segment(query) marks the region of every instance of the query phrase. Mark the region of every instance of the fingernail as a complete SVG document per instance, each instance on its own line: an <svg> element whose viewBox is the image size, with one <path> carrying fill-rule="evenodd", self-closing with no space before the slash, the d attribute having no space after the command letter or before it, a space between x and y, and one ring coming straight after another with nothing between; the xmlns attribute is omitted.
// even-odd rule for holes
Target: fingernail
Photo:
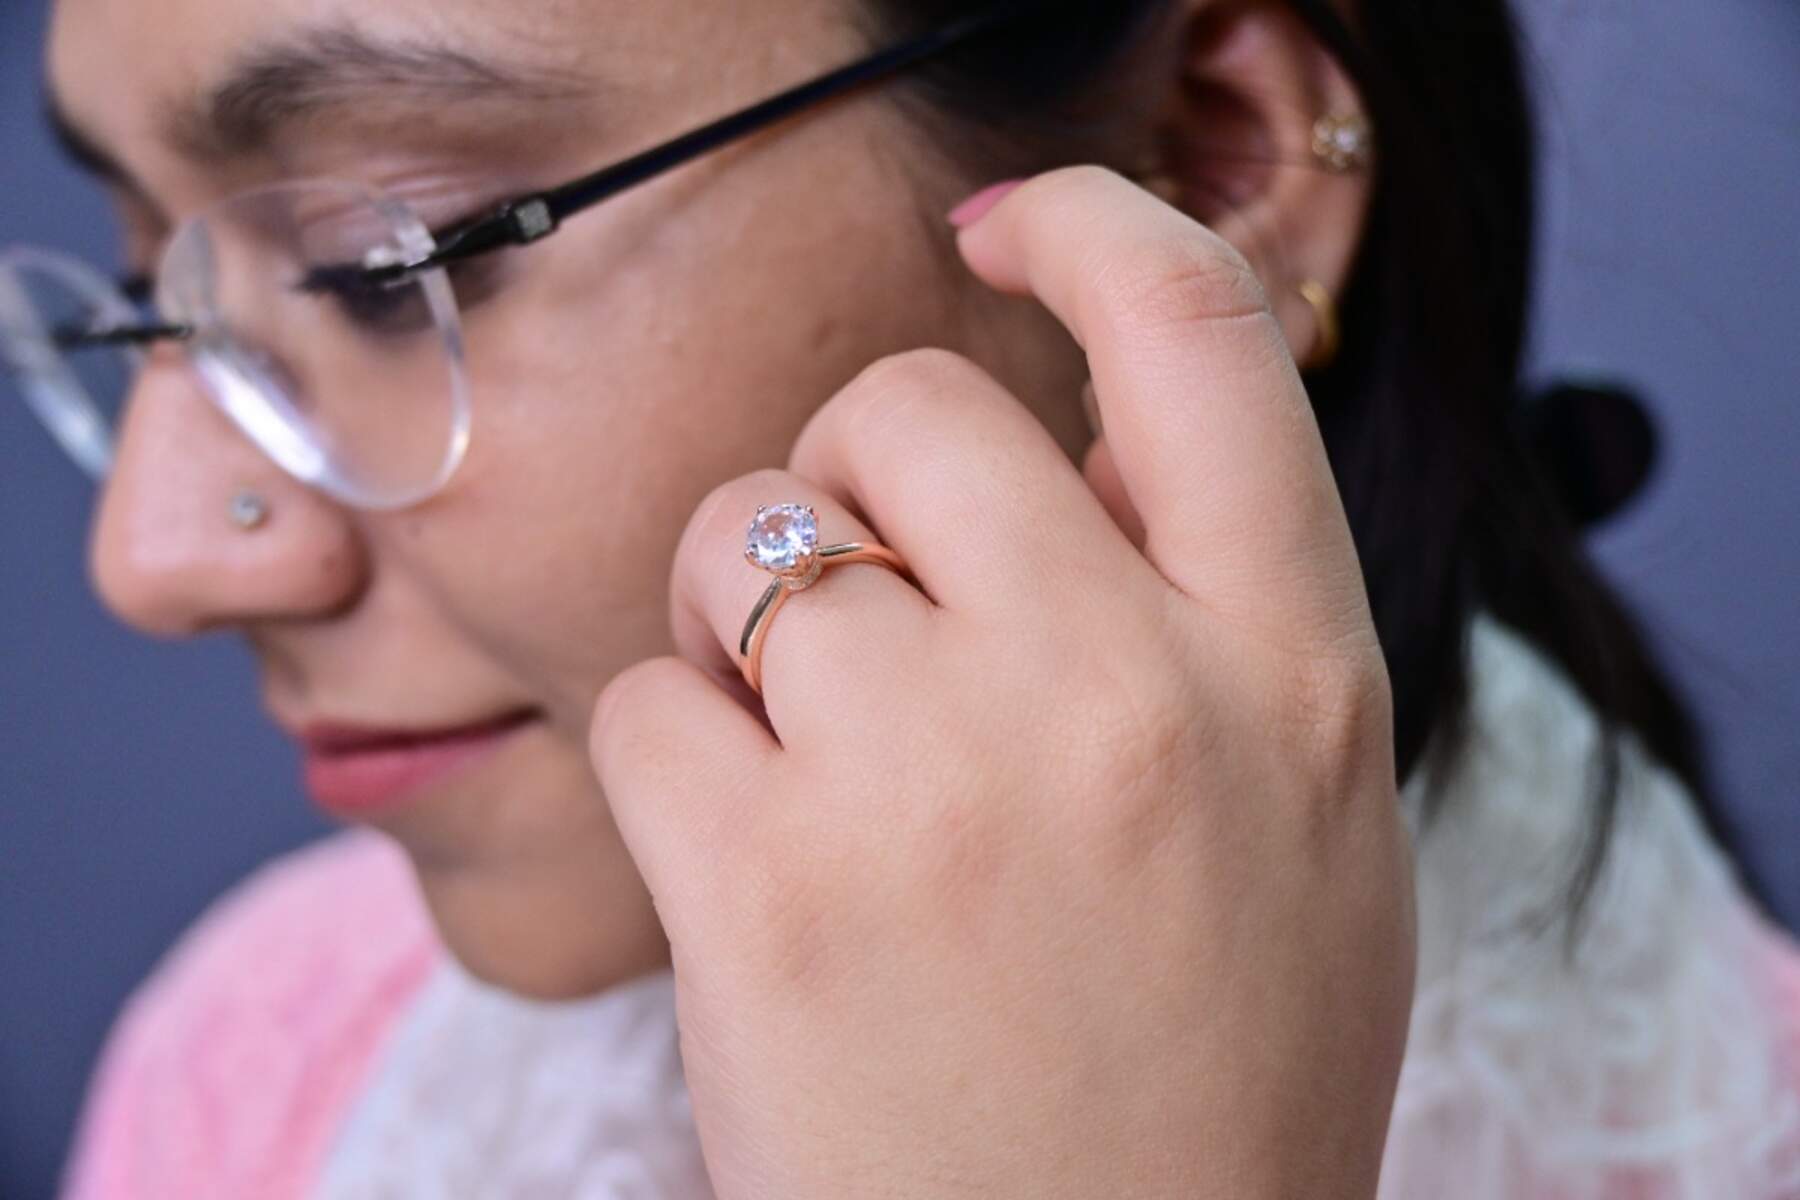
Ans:
<svg viewBox="0 0 1800 1200"><path fill-rule="evenodd" d="M973 194L951 210L947 217L949 223L959 229L965 228L977 222L996 206L1005 197L1020 186L1026 180L1016 179L991 185Z"/></svg>

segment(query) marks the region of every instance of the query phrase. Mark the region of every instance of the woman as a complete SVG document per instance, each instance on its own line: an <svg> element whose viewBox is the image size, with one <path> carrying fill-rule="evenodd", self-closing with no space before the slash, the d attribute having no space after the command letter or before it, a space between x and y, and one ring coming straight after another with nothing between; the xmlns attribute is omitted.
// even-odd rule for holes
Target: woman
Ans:
<svg viewBox="0 0 1800 1200"><path fill-rule="evenodd" d="M1333 11L1311 0L1167 0L967 6L892 0L508 7L488 0L389 3L61 0L48 54L63 129L118 195L132 266L153 271L158 311L145 316L60 259L8 258L7 360L63 443L107 478L91 549L101 595L147 633L239 630L259 653L270 713L302 742L312 793L362 827L259 873L201 922L133 1001L106 1051L69 1178L71 1195L1375 1195L1782 1196L1800 1186L1794 950L1758 918L1697 822L1694 759L1677 708L1510 436L1506 417L1523 325L1530 145L1505 13L1485 0ZM140 346L117 433L93 421L96 359ZM852 73L642 158L624 157L847 61ZM862 546L875 567L819 557L826 543Z"/></svg>

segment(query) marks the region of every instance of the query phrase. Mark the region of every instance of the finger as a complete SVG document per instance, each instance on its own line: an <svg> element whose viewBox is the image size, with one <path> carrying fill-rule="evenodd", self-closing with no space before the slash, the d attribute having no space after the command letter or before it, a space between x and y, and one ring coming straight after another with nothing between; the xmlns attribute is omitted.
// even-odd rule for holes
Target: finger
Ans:
<svg viewBox="0 0 1800 1200"><path fill-rule="evenodd" d="M610 681L597 700L589 732L589 756L619 831L654 898L705 888L716 875L703 865L718 861L742 843L742 823L754 818L756 797L776 794L771 779L779 764L780 749L772 735L698 667L680 658L666 657L637 662ZM671 937L680 940L682 914L708 911L708 905L663 905L657 910Z"/></svg>
<svg viewBox="0 0 1800 1200"><path fill-rule="evenodd" d="M927 595L947 609L1015 608L1026 593L1023 586L1078 574L1113 582L1143 564L1107 517L1065 451L1022 403L974 363L946 351L917 351L884 360L865 372L816 413L796 440L789 466L871 520L906 559Z"/></svg>
<svg viewBox="0 0 1800 1200"><path fill-rule="evenodd" d="M1161 572L1187 594L1251 620L1353 621L1361 581L1340 500L1307 397L1261 286L1238 252L1214 233L1110 171L1073 167L1027 181L958 235L959 246L976 275L1002 291L1034 295L1058 316L1087 351L1111 454L1133 506L1145 523L1145 553Z"/></svg>
<svg viewBox="0 0 1800 1200"><path fill-rule="evenodd" d="M1133 546L1141 550L1145 543L1145 530L1142 519L1133 506L1106 439L1102 436L1092 443L1084 458L1083 474L1091 490Z"/></svg>
<svg viewBox="0 0 1800 1200"><path fill-rule="evenodd" d="M762 653L762 702L773 729L784 745L814 729L831 725L848 710L869 704L920 658L934 608L926 596L894 571L874 563L829 564L813 585L787 596L767 626ZM820 487L787 471L765 470L742 476L716 488L696 511L677 548L671 583L671 625L679 653L707 670L738 672L745 664L740 649L747 619L775 577L745 561L746 536L759 506L796 503L815 509L820 545L883 540Z"/></svg>

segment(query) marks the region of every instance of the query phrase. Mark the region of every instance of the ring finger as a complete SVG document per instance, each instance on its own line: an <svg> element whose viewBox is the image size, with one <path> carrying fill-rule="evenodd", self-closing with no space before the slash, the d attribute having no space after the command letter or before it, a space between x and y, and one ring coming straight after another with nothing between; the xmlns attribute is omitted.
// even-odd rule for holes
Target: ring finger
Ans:
<svg viewBox="0 0 1800 1200"><path fill-rule="evenodd" d="M763 703L778 738L786 744L822 712L836 719L871 695L888 694L896 679L917 666L936 606L921 591L885 565L825 560L819 577L799 593L789 592L772 615L764 617L760 663ZM791 472L769 469L748 474L716 488L697 509L677 548L671 587L671 622L677 649L744 698L746 691L728 682L743 679L747 661L742 652L747 621L777 576L746 561L746 538L759 507L791 504L811 507L816 521L816 545L821 548L848 543L878 544L881 538L822 489Z"/></svg>

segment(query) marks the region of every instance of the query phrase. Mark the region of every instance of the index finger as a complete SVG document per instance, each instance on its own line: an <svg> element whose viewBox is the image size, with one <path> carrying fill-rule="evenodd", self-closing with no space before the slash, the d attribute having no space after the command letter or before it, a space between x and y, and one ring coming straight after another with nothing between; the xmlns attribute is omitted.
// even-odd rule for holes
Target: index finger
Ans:
<svg viewBox="0 0 1800 1200"><path fill-rule="evenodd" d="M979 277L1001 291L1035 296L1063 322L1087 353L1100 412L1117 471L1145 527L1145 555L1176 587L1213 610L1335 636L1348 622L1368 619L1354 546L1311 405L1263 289L1241 254L1223 238L1114 173L1094 166L1051 171L1018 187L957 237L963 256Z"/></svg>

